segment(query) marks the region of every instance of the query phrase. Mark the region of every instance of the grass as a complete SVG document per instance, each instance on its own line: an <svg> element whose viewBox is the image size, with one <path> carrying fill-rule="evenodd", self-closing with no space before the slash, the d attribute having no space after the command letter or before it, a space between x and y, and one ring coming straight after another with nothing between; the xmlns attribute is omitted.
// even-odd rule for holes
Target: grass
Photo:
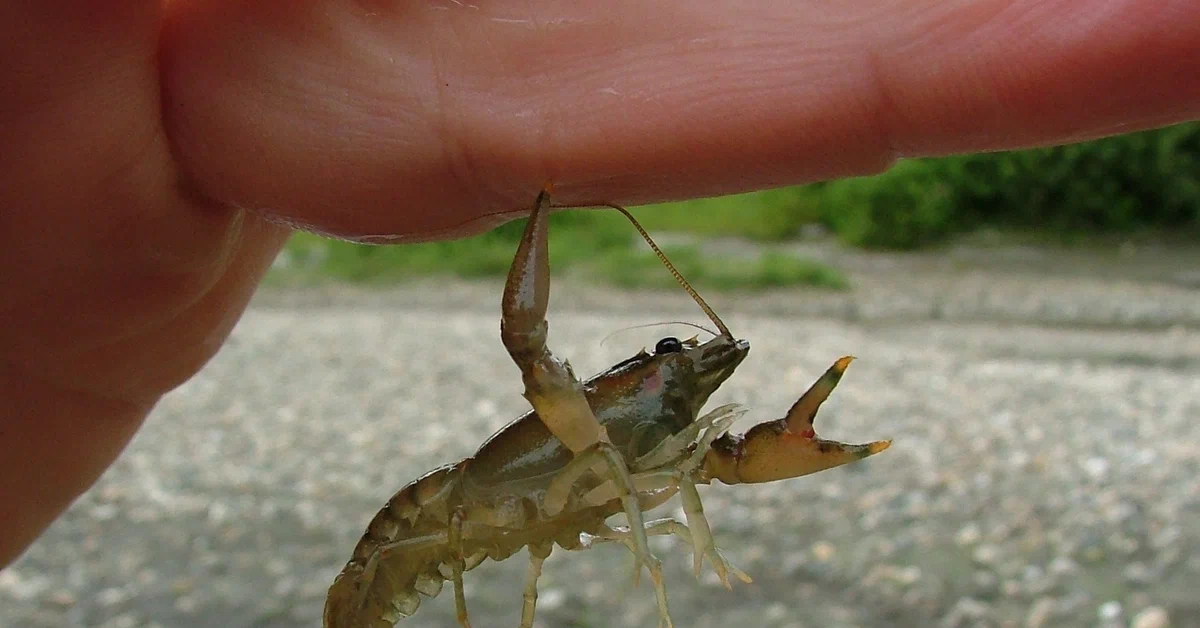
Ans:
<svg viewBox="0 0 1200 628"><path fill-rule="evenodd" d="M796 237L805 226L821 223L820 183L808 186L784 188L736 195L644 206L632 211L648 230L684 232L707 236L734 236L762 242L777 242Z"/></svg>
<svg viewBox="0 0 1200 628"><path fill-rule="evenodd" d="M848 281L842 273L825 264L773 251L766 252L754 259L729 258L705 256L697 246L664 247L664 252L681 273L696 287L722 291L756 291L797 286L807 286L833 290L843 290L849 287ZM624 288L670 288L677 284L653 253L645 251L632 254L609 255L597 265L596 272L605 281Z"/></svg>
<svg viewBox="0 0 1200 628"><path fill-rule="evenodd" d="M364 245L332 240L306 233L295 234L285 248L283 267L274 270L270 279L274 282L301 283L328 279L361 283L392 283L429 276L454 276L468 279L503 277L510 267L524 223L519 220L482 235L453 241L387 246ZM550 258L554 271L573 270L599 282L630 288L670 288L675 282L653 254L638 244L634 230L617 213L595 210L559 212L551 217ZM707 256L696 245L667 248L668 257L696 287L717 290L763 290L796 286L842 289L849 287L844 275L824 264L769 250L754 259ZM713 234L729 235L718 228L729 212L694 212ZM684 205L678 205L657 219L661 230L668 230L673 221L682 219ZM656 212L643 209L638 212L645 216L656 216Z"/></svg>
<svg viewBox="0 0 1200 628"><path fill-rule="evenodd" d="M414 244L386 245L364 245L328 239L308 233L296 233L285 247L289 267L283 274L323 277L355 282L393 282L433 275L449 275L467 278L501 277L508 273L525 221L515 221L482 235L455 240ZM551 219L550 257L555 269L571 267L608 251L632 247L631 231L619 215L593 211L554 214Z"/></svg>

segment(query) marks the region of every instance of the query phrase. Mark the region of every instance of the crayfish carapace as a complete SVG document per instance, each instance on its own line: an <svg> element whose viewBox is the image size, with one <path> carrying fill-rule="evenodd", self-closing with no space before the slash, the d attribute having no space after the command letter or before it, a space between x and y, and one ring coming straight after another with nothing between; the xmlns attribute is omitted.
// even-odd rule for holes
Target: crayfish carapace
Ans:
<svg viewBox="0 0 1200 628"><path fill-rule="evenodd" d="M432 471L398 491L368 525L350 560L329 589L324 615L325 628L385 628L416 611L423 596L436 596L447 579L453 583L458 621L469 627L462 575L488 558L499 561L528 546L531 560L524 590L520 627L532 626L542 565L554 544L571 551L609 540L624 544L636 556L635 579L644 565L651 575L662 625L671 626L661 565L648 548L647 536L673 534L692 546L697 576L706 556L727 588L730 574L749 583L749 577L727 562L713 542L696 486L718 480L727 484L764 482L801 476L856 461L888 448L890 440L852 446L815 437L812 419L852 359L841 357L792 407L785 418L756 425L742 436L725 433L744 410L732 404L699 414L711 394L731 375L750 350L748 341L737 339L674 269L632 216L620 208L721 332L710 340L663 338L652 355L643 351L582 383L568 364L552 355L546 344L549 279L547 248L548 189L539 195L521 240L502 297L501 338L522 374L527 398L534 409L496 432L470 458ZM642 514L679 493L687 523L669 519L645 521ZM623 511L629 527L609 527L605 520Z"/></svg>

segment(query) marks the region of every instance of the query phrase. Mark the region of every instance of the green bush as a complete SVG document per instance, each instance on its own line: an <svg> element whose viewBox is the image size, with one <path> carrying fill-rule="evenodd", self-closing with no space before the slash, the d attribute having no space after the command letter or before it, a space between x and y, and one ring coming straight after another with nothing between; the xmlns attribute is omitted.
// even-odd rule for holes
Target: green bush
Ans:
<svg viewBox="0 0 1200 628"><path fill-rule="evenodd" d="M905 160L883 174L873 177L835 181L825 187L823 202L827 224L847 243L867 247L913 248L942 239L959 226L958 205L960 194L949 181L947 164Z"/></svg>
<svg viewBox="0 0 1200 628"><path fill-rule="evenodd" d="M983 226L1037 232L1061 238L1082 234L1127 233L1145 228L1200 233L1200 122L1161 129L1061 147L942 158L905 160L880 175L732 196L642 207L634 212L651 229L775 241L797 236L806 225L822 222L848 244L867 247L911 248L938 242L953 234Z"/></svg>
<svg viewBox="0 0 1200 628"><path fill-rule="evenodd" d="M1068 146L990 154L904 161L878 176L832 182L825 187L822 202L824 221L848 244L873 247L909 248L938 241L953 233L982 226L1035 230L1059 237L1082 233L1127 233L1146 228L1200 232L1200 124L1195 123Z"/></svg>

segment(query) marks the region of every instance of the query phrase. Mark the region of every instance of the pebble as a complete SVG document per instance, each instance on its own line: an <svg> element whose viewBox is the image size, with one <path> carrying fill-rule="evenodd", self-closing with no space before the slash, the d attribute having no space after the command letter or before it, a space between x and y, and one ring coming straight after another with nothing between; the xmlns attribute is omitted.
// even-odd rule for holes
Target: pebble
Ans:
<svg viewBox="0 0 1200 628"><path fill-rule="evenodd" d="M1134 562L1126 566L1123 571L1123 575L1126 580L1133 584L1144 585L1152 583L1156 578L1154 573L1146 564L1139 562Z"/></svg>
<svg viewBox="0 0 1200 628"><path fill-rule="evenodd" d="M953 628L969 625L982 619L988 615L990 608L986 603L970 597L963 597L958 600L939 624L943 628Z"/></svg>
<svg viewBox="0 0 1200 628"><path fill-rule="evenodd" d="M1113 601L1108 601L1098 607L1098 615L1100 620L1104 622L1113 622L1117 620L1122 616L1123 608L1119 602Z"/></svg>
<svg viewBox="0 0 1200 628"><path fill-rule="evenodd" d="M1056 609L1056 600L1051 597L1040 597L1031 606L1024 623L1025 628L1044 628L1052 618Z"/></svg>
<svg viewBox="0 0 1200 628"><path fill-rule="evenodd" d="M14 600L19 601L32 600L42 595L52 587L52 582L49 578L31 573L27 574L14 569L0 571L0 589Z"/></svg>
<svg viewBox="0 0 1200 628"><path fill-rule="evenodd" d="M996 563L1001 556L1001 552L997 546L990 544L984 544L975 549L972 555L973 559L978 563L986 566Z"/></svg>
<svg viewBox="0 0 1200 628"><path fill-rule="evenodd" d="M972 522L959 529L955 536L955 543L961 546L973 545L978 542L982 538L982 534L978 524Z"/></svg>
<svg viewBox="0 0 1200 628"><path fill-rule="evenodd" d="M1200 335L1193 331L1079 330L955 322L875 325L795 317L786 298L770 297L781 317L752 312L741 298L712 304L755 349L708 405L736 401L752 407L735 431L783 412L834 357L855 352L860 357L822 409L818 429L824 437L853 441L894 436L893 449L864 463L796 480L756 486L705 486L700 490L718 547L756 581L724 591L707 563L698 585L686 545L650 540L663 562L676 624L708 628L733 624L770 626L1007 626L1085 628L1122 622L1133 628L1169 628L1170 591L1196 590L1200 568L1189 549L1200 542L1188 515L1200 509L1199 452L1188 444L1200 441ZM0 574L0 625L37 628L133 621L134 628L158 625L317 625L324 594L369 520L398 487L441 464L467 456L505 420L526 408L515 369L496 336L497 287L406 289L362 301L334 298L335 307L257 307L246 315L230 343L200 375L164 399L118 463L23 558ZM540 625L628 625L636 616L655 623L653 595L646 578L634 589L628 551L612 543L584 552L554 551L543 577ZM689 316L695 307L654 294L609 299L605 309L580 306L569 291L555 291L550 344L584 374L626 358L629 345L651 347L666 330L628 331L601 346L598 340L616 328ZM473 616L516 618L527 560L521 552L503 563L486 562L466 577ZM454 624L452 595L442 593L402 626L416 628ZM1001 280L978 294L992 308L1023 308ZM1126 304L1154 294L1129 285L1112 294ZM453 308L440 304L458 289L472 296ZM1078 317L1097 311L1091 302L1080 304ZM651 516L671 516L677 500ZM779 616L779 604L805 612Z"/></svg>
<svg viewBox="0 0 1200 628"><path fill-rule="evenodd" d="M567 595L563 590L556 588L552 588L544 591L539 591L538 608L547 611L552 611L561 608L567 599Z"/></svg>
<svg viewBox="0 0 1200 628"><path fill-rule="evenodd" d="M195 612L199 606L197 598L195 596L187 595L183 595L175 599L174 606L177 610L184 614L190 614Z"/></svg>
<svg viewBox="0 0 1200 628"><path fill-rule="evenodd" d="M976 588L975 593L980 596L987 597L993 597L999 593L1000 583L999 579L994 573L984 570L977 570L972 575L972 580Z"/></svg>
<svg viewBox="0 0 1200 628"><path fill-rule="evenodd" d="M130 598L130 593L124 589L113 587L104 589L98 592L97 597L97 601L104 606L114 606L122 603Z"/></svg>
<svg viewBox="0 0 1200 628"><path fill-rule="evenodd" d="M816 559L821 562L828 562L833 559L833 558L836 553L836 549L832 544L825 541L819 541L813 544L812 549L813 554Z"/></svg>
<svg viewBox="0 0 1200 628"><path fill-rule="evenodd" d="M77 602L77 598L69 591L63 590L59 590L51 593L48 598L50 603L64 607L69 607L73 605Z"/></svg>
<svg viewBox="0 0 1200 628"><path fill-rule="evenodd" d="M1079 565L1071 559L1062 555L1053 559L1049 565L1049 573L1059 577L1072 575L1079 571Z"/></svg>
<svg viewBox="0 0 1200 628"><path fill-rule="evenodd" d="M1108 460L1100 457L1091 457L1085 460L1084 466L1086 473L1094 480L1103 480L1107 475L1111 465Z"/></svg>
<svg viewBox="0 0 1200 628"><path fill-rule="evenodd" d="M1170 618L1168 612L1161 607L1156 606L1152 606L1144 609L1135 615L1130 624L1130 628L1169 628L1170 624Z"/></svg>

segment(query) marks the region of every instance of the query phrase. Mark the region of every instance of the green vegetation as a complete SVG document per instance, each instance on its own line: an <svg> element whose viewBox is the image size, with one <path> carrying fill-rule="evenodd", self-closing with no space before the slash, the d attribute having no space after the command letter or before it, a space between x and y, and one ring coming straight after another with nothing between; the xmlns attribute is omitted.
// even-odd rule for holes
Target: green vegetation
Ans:
<svg viewBox="0 0 1200 628"><path fill-rule="evenodd" d="M1108 234L1131 234L1147 231L1200 236L1200 122L1075 145L1024 151L904 161L879 175L724 197L642 207L633 211L651 233L676 232L702 237L739 237L769 244L800 237L810 227L823 227L849 246L907 249L935 244L982 226L1062 242ZM381 247L353 245L299 233L288 245L290 269L276 275L302 276L306 273L356 281L389 281L438 273L469 277L496 277L506 273L524 223L518 220L481 236L457 241ZM556 271L573 267L601 280L632 287L665 285L671 281L652 256L636 244L633 230L617 213L601 210L559 212L552 217L551 258ZM712 259L693 246L672 249L671 258L696 285L719 289L755 289L799 285L838 289L847 282L837 271L817 263L768 252L758 259Z"/></svg>
<svg viewBox="0 0 1200 628"><path fill-rule="evenodd" d="M704 236L739 237L765 242L777 242L797 237L805 226L822 222L820 190L822 183L806 186L791 187L729 196L644 206L633 210L639 221L651 232L664 231L688 232Z"/></svg>
<svg viewBox="0 0 1200 628"><path fill-rule="evenodd" d="M1200 124L1189 124L1068 146L1013 152L906 161L878 176L832 182L822 188L822 218L847 244L872 247L911 248L944 240L947 236L983 226L1041 234L1067 241L1086 235L1125 234L1153 230L1200 234Z"/></svg>
<svg viewBox="0 0 1200 628"><path fill-rule="evenodd" d="M694 287L721 290L760 290L798 285L811 286L835 290L846 289L849 284L844 275L827 265L777 252L769 251L755 259L717 258L705 255L695 246L664 247L664 252L672 262ZM646 251L636 255L608 255L598 266L600 277L620 287L633 288L669 288L676 285L675 280L662 269L662 264L652 252Z"/></svg>
<svg viewBox="0 0 1200 628"><path fill-rule="evenodd" d="M1150 230L1200 236L1200 122L1061 147L905 161L878 175L713 199L660 205L637 211L638 217L657 230L734 235L767 242L793 238L808 224L822 224L847 245L872 248L912 249L941 242L951 236L985 226L1011 232L1040 234L1045 239L1068 242L1094 235L1127 234Z"/></svg>
<svg viewBox="0 0 1200 628"><path fill-rule="evenodd" d="M442 274L471 278L504 276L510 267L525 222L520 219L478 236L450 241L387 246L363 245L327 239L305 233L295 234L286 249L293 273L309 271L341 280L364 282L401 280L413 277ZM577 211L557 213L551 216L550 227L554 236L550 239L551 264L556 268L567 268L610 251L631 248L633 231L624 218L613 212Z"/></svg>
<svg viewBox="0 0 1200 628"><path fill-rule="evenodd" d="M431 275L452 275L466 278L503 277L510 267L524 224L520 219L480 236L452 241L392 246L357 245L304 233L294 235L287 248L288 268L275 272L274 281L308 281L322 277L359 282L391 282ZM632 288L674 287L675 281L659 261L643 244L625 218L614 212L599 210L559 212L551 216L550 258L554 271L573 270L594 280ZM845 276L824 264L769 250L754 258L715 258L703 254L697 246L666 247L665 253L695 287L722 290L759 290L799 285L841 290L849 286Z"/></svg>

